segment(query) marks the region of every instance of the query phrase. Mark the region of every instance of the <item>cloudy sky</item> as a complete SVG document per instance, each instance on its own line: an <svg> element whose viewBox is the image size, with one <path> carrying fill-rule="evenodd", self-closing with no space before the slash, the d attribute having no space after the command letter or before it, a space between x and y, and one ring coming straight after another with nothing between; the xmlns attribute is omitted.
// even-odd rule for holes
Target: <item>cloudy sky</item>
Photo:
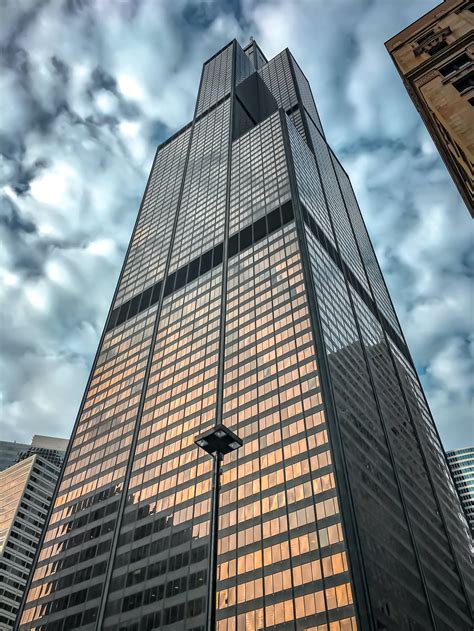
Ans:
<svg viewBox="0 0 474 631"><path fill-rule="evenodd" d="M472 223L384 48L383 42L438 3L431 0L206 0L3 0L0 9L0 95L0 299L2 306L0 376L2 383L2 409L0 439L28 441L34 433L68 437L71 431L157 144L191 119L202 62L235 36L244 46L252 34L269 58L289 46L311 82L327 136L351 177L446 449L473 444L469 397L472 392Z"/></svg>

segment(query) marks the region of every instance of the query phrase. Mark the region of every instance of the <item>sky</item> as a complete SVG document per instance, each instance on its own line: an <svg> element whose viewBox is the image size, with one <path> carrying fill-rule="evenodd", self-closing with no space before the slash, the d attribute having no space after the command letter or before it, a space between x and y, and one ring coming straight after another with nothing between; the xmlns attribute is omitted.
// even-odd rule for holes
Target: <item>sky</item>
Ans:
<svg viewBox="0 0 474 631"><path fill-rule="evenodd" d="M384 42L438 3L431 0L172 0L3 0L0 11L0 95L0 302L1 306L0 353L1 409L0 440L29 441L35 433L69 438L89 373L157 145L191 119L203 62L234 37L244 46L253 35L269 59L288 45L311 83L326 135L350 176L446 450L474 444L473 427L473 224L385 49Z"/></svg>

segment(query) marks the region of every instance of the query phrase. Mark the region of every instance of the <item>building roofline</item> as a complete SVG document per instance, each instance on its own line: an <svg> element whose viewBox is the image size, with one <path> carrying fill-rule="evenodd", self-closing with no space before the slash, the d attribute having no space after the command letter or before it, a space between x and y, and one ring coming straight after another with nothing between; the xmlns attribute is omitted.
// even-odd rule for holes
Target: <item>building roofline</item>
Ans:
<svg viewBox="0 0 474 631"><path fill-rule="evenodd" d="M234 38L231 40L225 45L215 53L203 63L203 67L206 65L220 54L235 42L236 43L238 43L236 39Z"/></svg>
<svg viewBox="0 0 474 631"><path fill-rule="evenodd" d="M242 47L245 53L249 47L253 46L258 49L261 54L265 60L266 63L270 62L269 61L265 54L264 55L263 51L256 41L257 40L252 39L247 45Z"/></svg>
<svg viewBox="0 0 474 631"><path fill-rule="evenodd" d="M417 28L418 23L425 20L429 17L436 18L441 14L445 14L449 12L462 4L465 0L445 0L440 4L439 4L429 11L422 15L413 22L388 39L384 44L388 51L390 52L396 48L400 44L405 42L410 37L420 30L420 27ZM403 33L407 33L405 37L401 38ZM423 26L428 26L430 22L428 22Z"/></svg>

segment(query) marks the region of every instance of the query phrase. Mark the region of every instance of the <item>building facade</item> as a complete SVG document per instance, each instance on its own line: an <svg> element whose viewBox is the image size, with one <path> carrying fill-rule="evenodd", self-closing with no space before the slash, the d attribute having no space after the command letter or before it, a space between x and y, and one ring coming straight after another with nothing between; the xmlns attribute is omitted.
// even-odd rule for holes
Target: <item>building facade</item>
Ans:
<svg viewBox="0 0 474 631"><path fill-rule="evenodd" d="M68 444L68 440L59 438L39 435L34 435L30 446L26 449L21 451L18 457L18 461L29 457L32 455L37 454L60 468L63 464Z"/></svg>
<svg viewBox="0 0 474 631"><path fill-rule="evenodd" d="M59 473L60 468L39 455L30 455L0 473L0 631L6 631L13 628L39 540L44 526Z"/></svg>
<svg viewBox="0 0 474 631"><path fill-rule="evenodd" d="M474 446L466 448L448 451L447 456L448 463L463 507L472 532L474 533Z"/></svg>
<svg viewBox="0 0 474 631"><path fill-rule="evenodd" d="M108 318L75 426L58 490L18 624L19 630L201 631L205 628L212 460L194 445L194 438L221 421L244 440L244 446L224 460L219 521L217 624L218 631L262 629L316 631L470 629L473 617L469 604L472 544L444 453L347 175L327 143L308 81L288 49L268 61L253 40L244 50L234 39L204 64L193 120L158 148Z"/></svg>
<svg viewBox="0 0 474 631"><path fill-rule="evenodd" d="M470 213L474 216L474 5L471 0L446 0L387 42L386 47L400 74L407 90L437 147Z"/></svg>

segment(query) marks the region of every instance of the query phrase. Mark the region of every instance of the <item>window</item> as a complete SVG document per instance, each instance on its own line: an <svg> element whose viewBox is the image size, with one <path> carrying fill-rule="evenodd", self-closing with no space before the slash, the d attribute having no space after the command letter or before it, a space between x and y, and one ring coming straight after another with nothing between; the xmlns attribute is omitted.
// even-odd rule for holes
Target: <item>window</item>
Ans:
<svg viewBox="0 0 474 631"><path fill-rule="evenodd" d="M470 57L465 53L452 60L446 65L439 69L439 72L445 77L457 72L471 63Z"/></svg>
<svg viewBox="0 0 474 631"><path fill-rule="evenodd" d="M420 36L417 41L417 45L414 51L415 56L418 56L423 53L432 55L447 47L448 43L445 38L451 33L451 28L447 27L438 31L431 30Z"/></svg>
<svg viewBox="0 0 474 631"><path fill-rule="evenodd" d="M435 35L435 31L431 30L429 31L418 38L417 42L419 46L420 46L426 42L433 36Z"/></svg>
<svg viewBox="0 0 474 631"><path fill-rule="evenodd" d="M461 94L469 90L474 87L474 69L467 74L452 83L452 84L456 89Z"/></svg>

